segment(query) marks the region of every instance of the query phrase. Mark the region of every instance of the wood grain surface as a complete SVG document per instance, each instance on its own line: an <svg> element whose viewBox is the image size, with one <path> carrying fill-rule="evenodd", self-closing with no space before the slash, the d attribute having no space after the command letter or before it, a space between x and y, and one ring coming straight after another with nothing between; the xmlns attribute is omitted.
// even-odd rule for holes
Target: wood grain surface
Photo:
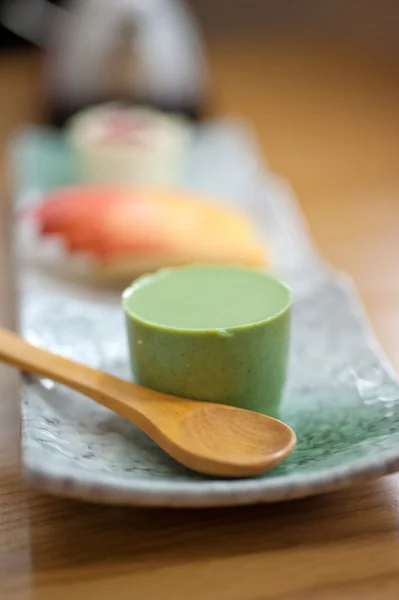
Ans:
<svg viewBox="0 0 399 600"><path fill-rule="evenodd" d="M267 599L319 600L396 599L399 594L399 476L394 475L372 483L316 498L280 504L235 509L194 511L126 509L90 505L49 497L27 487L20 479L18 468L19 413L15 374L3 367L0 372L0 599L81 600L92 594L98 599L257 600ZM394 366L399 369L399 263L399 182L399 69L392 57L377 56L319 42L273 40L259 43L215 43L210 45L216 112L241 113L253 122L272 169L290 180L298 195L316 241L327 260L353 275L380 340ZM0 138L2 144L15 127L34 117L39 57L0 56ZM0 325L10 324L14 313L10 261L7 252L10 227L4 161L1 172L2 198L0 204Z"/></svg>

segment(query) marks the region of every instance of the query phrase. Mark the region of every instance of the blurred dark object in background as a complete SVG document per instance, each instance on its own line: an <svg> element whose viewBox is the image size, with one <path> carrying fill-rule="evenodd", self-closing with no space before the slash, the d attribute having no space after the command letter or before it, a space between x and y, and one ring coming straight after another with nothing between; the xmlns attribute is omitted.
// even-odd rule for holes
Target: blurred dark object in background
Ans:
<svg viewBox="0 0 399 600"><path fill-rule="evenodd" d="M32 46L31 42L30 42L23 38L17 35L10 31L2 25L0 25L0 50L5 49L14 48L12 47L17 47Z"/></svg>
<svg viewBox="0 0 399 600"><path fill-rule="evenodd" d="M51 122L61 124L72 114L83 107L96 103L117 100L129 101L143 104L171 112L182 113L193 118L200 117L205 99L205 85L206 71L203 45L196 21L182 0L75 0L67 4L68 11L59 11L59 15L50 28L47 45L48 58L45 75L45 87Z"/></svg>
<svg viewBox="0 0 399 600"><path fill-rule="evenodd" d="M26 40L45 49L43 90L44 102L48 119L52 124L61 125L74 113L84 107L107 101L120 100L143 104L171 112L182 113L192 118L198 118L202 112L205 96L206 71L203 44L195 19L182 0L75 0L52 2L45 0L2 0L0 20L20 43Z"/></svg>
<svg viewBox="0 0 399 600"><path fill-rule="evenodd" d="M57 7L62 7L66 0L0 0L0 50L4 50L19 47L34 47L40 42L36 38L38 30L43 31L44 26L47 26L49 15L48 8Z"/></svg>

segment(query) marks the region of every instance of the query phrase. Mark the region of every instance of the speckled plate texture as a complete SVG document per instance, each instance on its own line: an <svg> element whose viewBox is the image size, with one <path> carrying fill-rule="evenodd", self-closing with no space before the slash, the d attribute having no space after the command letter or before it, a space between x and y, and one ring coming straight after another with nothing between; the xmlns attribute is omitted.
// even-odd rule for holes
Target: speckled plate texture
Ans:
<svg viewBox="0 0 399 600"><path fill-rule="evenodd" d="M84 397L48 380L24 379L22 387L22 459L25 476L33 483L51 492L81 499L118 504L194 507L219 506L284 500L321 493L399 469L399 387L371 332L350 280L344 275L333 271L322 262L311 243L295 199L289 187L261 166L254 138L243 123L220 121L203 126L190 155L181 185L220 195L225 202L248 206L269 244L273 269L289 282L294 292L291 355L281 418L295 429L298 440L297 448L287 460L265 476L244 480L225 480L201 476L177 464L132 424ZM19 283L22 332L31 342L73 359L123 377L129 377L122 311L117 296L84 288L47 275L32 264L23 266ZM13 151L20 201L37 195L48 184L37 180L38 167L29 171L28 155L46 159L46 151L38 147L42 133L27 131L20 135ZM46 163L48 168L57 158L53 153Z"/></svg>

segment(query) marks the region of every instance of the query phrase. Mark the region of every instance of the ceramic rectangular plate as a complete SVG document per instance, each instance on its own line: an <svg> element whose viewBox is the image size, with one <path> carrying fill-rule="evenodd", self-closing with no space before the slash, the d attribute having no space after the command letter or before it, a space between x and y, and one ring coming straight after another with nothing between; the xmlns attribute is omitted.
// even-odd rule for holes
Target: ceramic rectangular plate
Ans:
<svg viewBox="0 0 399 600"><path fill-rule="evenodd" d="M295 451L286 461L264 476L247 480L225 480L201 476L177 464L132 424L84 397L48 380L24 379L21 392L23 409L22 452L24 472L28 479L50 492L88 500L112 503L186 507L231 505L282 500L315 494L397 470L399 466L399 388L389 366L379 350L348 278L329 269L318 256L311 243L295 200L288 186L261 168L253 136L243 124L218 121L202 127L193 146L181 185L219 196L226 202L246 206L256 220L269 246L273 269L288 281L294 291L293 325L289 374L281 416L297 433L298 443ZM49 276L38 265L30 264L20 269L21 319L23 334L32 342L63 355L123 377L129 378L123 321L118 297L77 286ZM17 136L12 151L19 202L31 201L44 190L74 179L62 139L41 130L28 130Z"/></svg>

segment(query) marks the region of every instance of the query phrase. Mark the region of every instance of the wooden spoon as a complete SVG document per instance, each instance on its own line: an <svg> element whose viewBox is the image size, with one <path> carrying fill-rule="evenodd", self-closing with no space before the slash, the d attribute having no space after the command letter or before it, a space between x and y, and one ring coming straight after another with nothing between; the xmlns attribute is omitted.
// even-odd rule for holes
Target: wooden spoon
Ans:
<svg viewBox="0 0 399 600"><path fill-rule="evenodd" d="M290 454L295 447L296 439L294 431L281 421L253 412L224 405L185 399L165 394L124 381L97 370L79 364L30 345L13 332L0 329L0 360L16 367L23 371L46 377L72 388L133 422L174 459L193 470L212 475L231 477L246 477L263 473L275 466Z"/></svg>

